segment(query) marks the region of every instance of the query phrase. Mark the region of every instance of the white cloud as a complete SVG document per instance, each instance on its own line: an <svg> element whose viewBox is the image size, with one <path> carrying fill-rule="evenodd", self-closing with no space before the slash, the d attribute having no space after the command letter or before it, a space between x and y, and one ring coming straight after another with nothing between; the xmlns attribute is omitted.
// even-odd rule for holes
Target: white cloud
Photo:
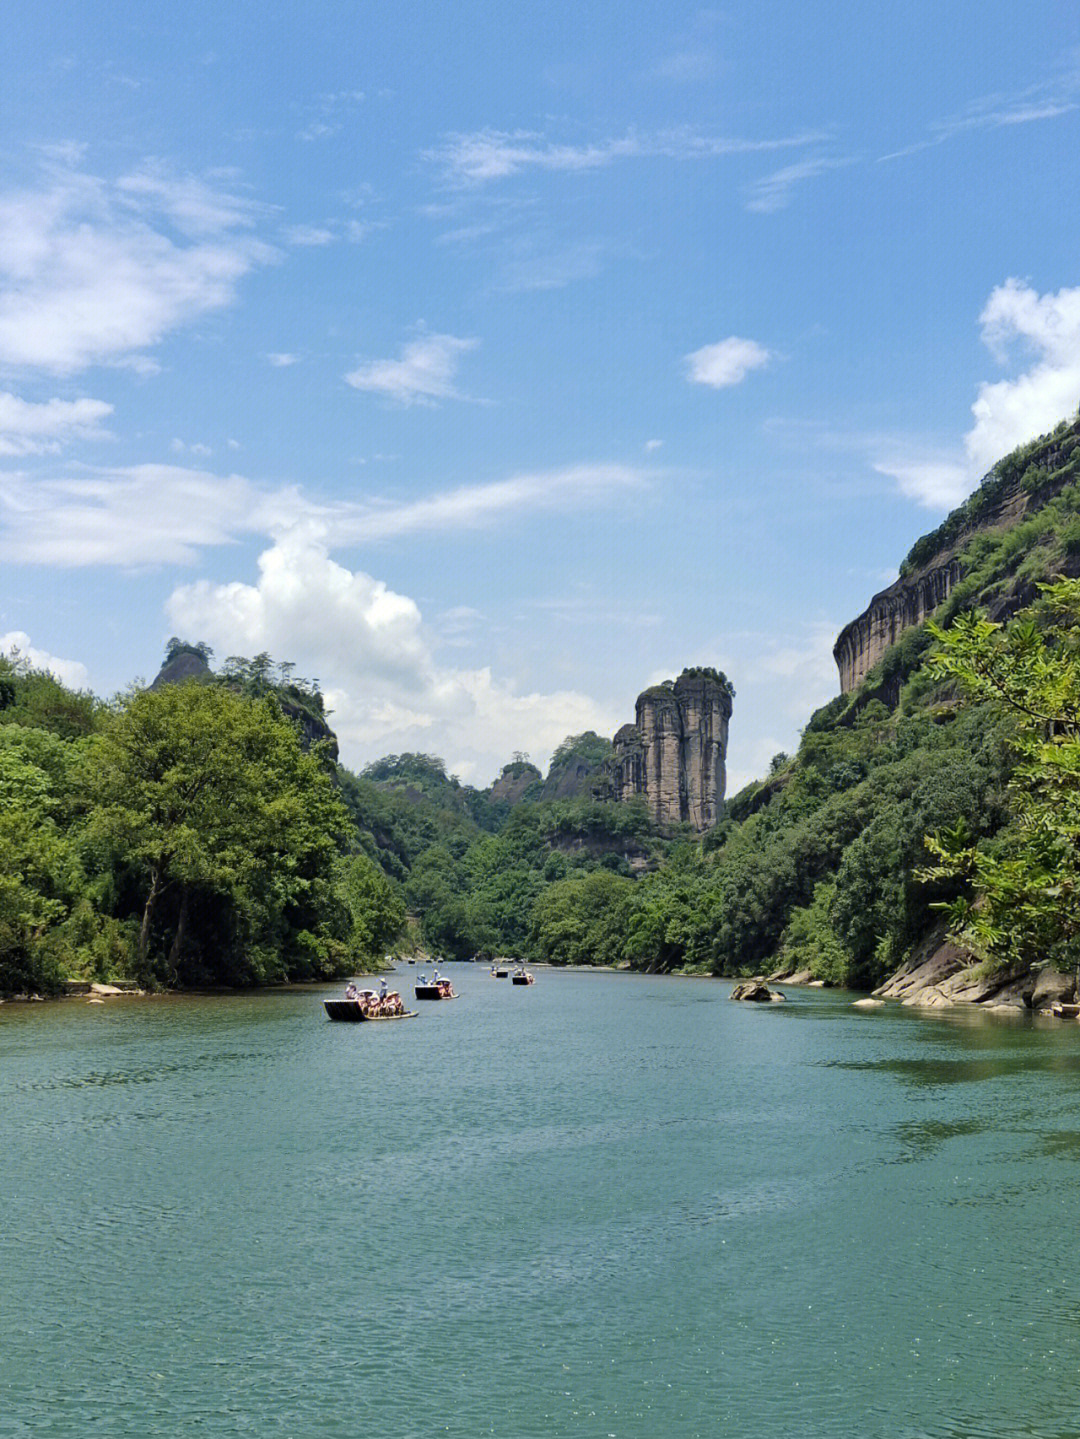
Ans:
<svg viewBox="0 0 1080 1439"><path fill-rule="evenodd" d="M72 478L34 478L18 473L0 473L0 559L65 568L95 565L131 566L193 562L202 547L227 543L244 532L265 532L273 513L270 499L240 476L224 476L168 465L147 465L120 470L83 472Z"/></svg>
<svg viewBox="0 0 1080 1439"><path fill-rule="evenodd" d="M971 474L967 467L943 457L919 458L915 456L898 453L874 462L873 467L877 473L895 479L902 494L924 507L936 509L951 509L960 503L972 489Z"/></svg>
<svg viewBox="0 0 1080 1439"><path fill-rule="evenodd" d="M773 213L784 208L790 203L793 190L797 185L853 163L852 158L811 157L784 167L754 182L749 188L745 209L757 213Z"/></svg>
<svg viewBox="0 0 1080 1439"><path fill-rule="evenodd" d="M1080 287L1043 295L1014 277L993 291L980 317L983 340L1000 361L1007 364L1015 345L1034 355L1034 363L1016 378L982 383L972 409L976 422L964 439L965 448L974 477L983 474L997 460L1019 444L1053 428L1061 419L1076 412L1080 397Z"/></svg>
<svg viewBox="0 0 1080 1439"><path fill-rule="evenodd" d="M102 363L154 368L145 352L170 332L235 301L239 281L256 265L273 259L274 252L248 232L262 211L253 202L196 177L174 176L149 166L111 182L76 168L78 156L68 155L51 162L33 187L0 192L0 363L64 374Z"/></svg>
<svg viewBox="0 0 1080 1439"><path fill-rule="evenodd" d="M108 470L83 468L55 478L0 471L0 559L59 567L110 565L126 567L163 563L192 564L202 548L232 543L246 535L278 536L301 530L314 536L332 535L336 545L371 543L424 532L450 533L472 530L529 513L578 510L646 486L649 472L617 465L579 465L556 471L515 475L505 480L434 493L415 500L388 504L371 498L349 502L329 502L306 496L295 488L267 489L237 475L219 476L207 471L172 465L152 464Z"/></svg>
<svg viewBox="0 0 1080 1439"><path fill-rule="evenodd" d="M414 402L432 404L439 399L462 398L454 383L461 355L477 347L478 341L434 333L425 334L403 346L401 358L367 362L345 376L347 383L359 390L383 394L406 405Z"/></svg>
<svg viewBox="0 0 1080 1439"><path fill-rule="evenodd" d="M19 659L26 661L34 668L52 673L57 680L74 689L88 688L89 676L86 666L78 661L59 658L32 645L29 635L21 631L10 631L0 636L0 654L10 657L16 654Z"/></svg>
<svg viewBox="0 0 1080 1439"><path fill-rule="evenodd" d="M29 402L10 392L0 392L0 455L25 455L59 451L61 445L74 439L95 440L108 437L108 431L102 428L102 421L113 412L113 405L86 397L71 401L54 398L42 403Z"/></svg>
<svg viewBox="0 0 1080 1439"><path fill-rule="evenodd" d="M995 94L977 99L961 113L933 122L929 127L929 137L879 157L881 161L898 159L947 142L958 136L974 132L1007 128L1055 119L1074 112L1079 108L1076 95L1080 82L1080 73L1075 64L1062 75L1056 76L1012 95Z"/></svg>
<svg viewBox="0 0 1080 1439"><path fill-rule="evenodd" d="M1053 428L1062 419L1076 412L1080 400L1080 287L1043 295L1018 279L1012 277L992 292L980 316L983 341L999 363L1008 364L1017 349L1028 359L1028 367L1012 378L981 382L972 410L974 423L958 446L934 452L928 446L897 440L875 443L880 452L873 467L896 480L902 493L928 508L949 509L961 502L993 465L1016 447Z"/></svg>
<svg viewBox="0 0 1080 1439"><path fill-rule="evenodd" d="M522 474L484 485L466 486L396 505L362 507L334 517L335 534L360 540L389 539L417 532L474 529L518 513L552 510L571 510L604 501L612 495L644 487L648 476L639 470L619 465L578 465L559 470Z"/></svg>
<svg viewBox="0 0 1080 1439"><path fill-rule="evenodd" d="M475 186L528 170L581 172L604 167L623 159L653 157L680 159L708 159L727 155L764 152L800 147L823 138L817 133L803 133L775 139L755 140L702 134L684 127L647 135L631 130L624 135L582 144L557 143L534 131L503 131L491 129L446 135L442 145L425 153L424 157L441 165L445 178L454 185Z"/></svg>
<svg viewBox="0 0 1080 1439"><path fill-rule="evenodd" d="M300 356L296 354L288 352L269 352L266 357L271 366L280 368L289 367L299 362Z"/></svg>
<svg viewBox="0 0 1080 1439"><path fill-rule="evenodd" d="M739 384L751 370L765 367L773 357L771 352L753 340L732 336L715 344L707 345L685 357L688 379L718 389Z"/></svg>
<svg viewBox="0 0 1080 1439"><path fill-rule="evenodd" d="M546 250L537 248L533 240L516 248L518 253L505 261L497 287L509 293L549 290L563 288L574 282L595 277L601 271L603 259L611 248L606 242L580 241Z"/></svg>
<svg viewBox="0 0 1080 1439"><path fill-rule="evenodd" d="M663 445L663 441L659 439L650 439L645 442L644 448L647 453L652 453L660 449Z"/></svg>
<svg viewBox="0 0 1080 1439"><path fill-rule="evenodd" d="M286 242L296 247L322 247L333 243L337 237L333 230L323 227L308 225L295 225L287 228L284 233Z"/></svg>
<svg viewBox="0 0 1080 1439"><path fill-rule="evenodd" d="M457 770L486 784L516 748L547 755L567 735L587 728L612 729L614 719L587 696L574 692L518 694L512 684L497 680L487 668L468 670L440 665L417 604L366 573L347 569L330 558L324 542L310 532L298 531L279 540L260 556L258 583L211 584L207 580L176 589L167 604L170 621L178 632L199 633L221 653L269 652L283 657L302 656L304 669L321 679L345 762L356 767L390 750L433 749L450 759Z"/></svg>

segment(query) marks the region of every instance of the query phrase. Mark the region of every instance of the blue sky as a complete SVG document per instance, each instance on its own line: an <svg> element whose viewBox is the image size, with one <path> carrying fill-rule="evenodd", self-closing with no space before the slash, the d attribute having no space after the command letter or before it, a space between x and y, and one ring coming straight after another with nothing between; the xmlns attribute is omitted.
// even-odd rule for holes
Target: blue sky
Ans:
<svg viewBox="0 0 1080 1439"><path fill-rule="evenodd" d="M619 727L642 687L696 663L721 666L736 685L728 789L756 776L838 686L830 648L837 632L892 577L908 546L966 494L1001 453L1075 411L1080 400L1080 13L1074 3L744 4L715 9L680 3L199 3L9 2L0 68L0 642L105 695L154 673L169 635L209 642L219 657L267 650L323 684L349 765L411 748L440 754L464 780L486 785L517 749L543 764L566 734Z"/></svg>

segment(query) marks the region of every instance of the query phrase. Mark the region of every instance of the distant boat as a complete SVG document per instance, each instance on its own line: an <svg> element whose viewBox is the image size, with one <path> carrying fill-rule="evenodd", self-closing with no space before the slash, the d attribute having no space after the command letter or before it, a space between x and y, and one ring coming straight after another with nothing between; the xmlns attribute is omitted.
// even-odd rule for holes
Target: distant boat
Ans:
<svg viewBox="0 0 1080 1439"><path fill-rule="evenodd" d="M522 986L531 985L535 982L534 977L531 973L523 969L516 972L511 976L511 981L513 985L518 985Z"/></svg>
<svg viewBox="0 0 1080 1439"><path fill-rule="evenodd" d="M323 1002L329 1020L351 1022L383 1022L418 1017L418 1011L403 1011L386 1014L373 1014L368 1012L359 1000L329 1000Z"/></svg>

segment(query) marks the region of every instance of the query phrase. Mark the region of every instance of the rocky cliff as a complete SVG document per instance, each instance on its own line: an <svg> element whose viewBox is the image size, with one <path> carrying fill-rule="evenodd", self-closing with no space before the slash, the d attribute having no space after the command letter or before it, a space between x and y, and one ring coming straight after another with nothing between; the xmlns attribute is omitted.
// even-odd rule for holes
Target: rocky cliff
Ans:
<svg viewBox="0 0 1080 1439"><path fill-rule="evenodd" d="M979 534L1005 533L1053 500L1067 486L1076 482L1080 449L1080 419L1073 419L1002 460L983 480L978 489L933 532L918 541L902 567L900 578L873 598L866 610L842 630L833 649L843 694L853 691L904 632L927 618L971 571L971 541ZM999 584L992 595L977 597L990 608L991 618L1003 618L1031 600L1034 586L1022 583ZM1077 564L1075 554L1048 555L1048 572L1076 573Z"/></svg>
<svg viewBox="0 0 1080 1439"><path fill-rule="evenodd" d="M531 791L538 792L543 781L543 776L537 767L525 761L516 761L503 767L499 776L486 793L488 798L494 802L503 802L514 805L522 802Z"/></svg>
<svg viewBox="0 0 1080 1439"><path fill-rule="evenodd" d="M720 817L726 781L725 761L733 691L726 678L713 669L686 669L677 680L653 687L638 695L635 724L623 726L614 738L614 794L624 801L643 795L654 819L663 826L686 821L698 832L711 828Z"/></svg>
<svg viewBox="0 0 1080 1439"><path fill-rule="evenodd" d="M834 646L834 657L838 667L842 693L848 693L858 687L889 648L898 641L905 630L922 622L947 598L964 573L959 558L953 554L942 558L914 576L902 577L874 596L866 610L842 630Z"/></svg>

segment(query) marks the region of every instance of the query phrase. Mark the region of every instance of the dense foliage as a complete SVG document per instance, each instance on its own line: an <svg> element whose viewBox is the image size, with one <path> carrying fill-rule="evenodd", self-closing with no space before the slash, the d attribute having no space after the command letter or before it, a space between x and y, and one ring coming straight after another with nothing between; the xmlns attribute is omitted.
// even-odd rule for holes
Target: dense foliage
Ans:
<svg viewBox="0 0 1080 1439"><path fill-rule="evenodd" d="M66 978L133 978L150 985L243 984L326 976L354 967L396 940L405 922L399 887L362 853L324 753L304 747L300 728L285 716L272 685L256 697L240 685L190 682L127 694L108 706L70 690L15 656L0 661L0 992L52 991Z"/></svg>
<svg viewBox="0 0 1080 1439"><path fill-rule="evenodd" d="M1063 580L1042 587L1041 600L1003 626L974 615L961 616L948 632L934 631L941 647L929 662L936 672L958 680L967 696L1002 710L1015 724L1010 744L1019 760L1009 785L1016 820L993 845L980 844L965 824L956 824L929 841L937 862L924 871L929 879L962 877L971 884L949 907L952 930L967 947L995 965L1050 963L1066 969L1080 964L1080 580Z"/></svg>

